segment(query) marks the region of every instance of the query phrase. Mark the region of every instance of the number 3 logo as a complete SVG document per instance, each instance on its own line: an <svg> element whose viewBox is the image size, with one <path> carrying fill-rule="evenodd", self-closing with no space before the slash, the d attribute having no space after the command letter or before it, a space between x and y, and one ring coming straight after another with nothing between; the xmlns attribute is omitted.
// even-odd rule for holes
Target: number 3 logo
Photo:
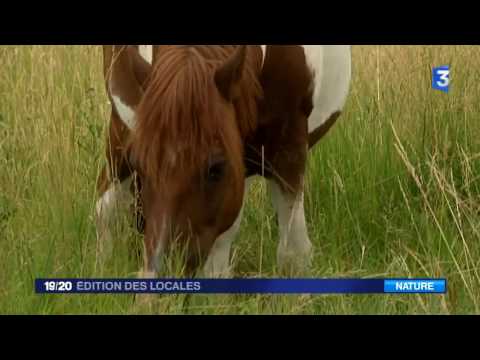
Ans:
<svg viewBox="0 0 480 360"><path fill-rule="evenodd" d="M450 79L450 67L448 66L442 66L433 69L433 82L432 80L433 89L438 90L449 93Z"/></svg>
<svg viewBox="0 0 480 360"><path fill-rule="evenodd" d="M449 74L450 74L449 70L439 70L437 73L438 77L439 75L439 80L437 81L437 85L441 87L445 87L449 85Z"/></svg>

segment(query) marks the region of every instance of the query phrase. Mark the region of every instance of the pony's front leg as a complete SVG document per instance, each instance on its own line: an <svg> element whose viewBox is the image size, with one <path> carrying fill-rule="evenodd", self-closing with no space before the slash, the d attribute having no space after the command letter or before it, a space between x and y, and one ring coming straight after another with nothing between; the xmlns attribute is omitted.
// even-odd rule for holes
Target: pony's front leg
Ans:
<svg viewBox="0 0 480 360"><path fill-rule="evenodd" d="M242 217L243 207L237 219L230 229L217 238L211 250L207 260L203 268L202 277L209 278L227 278L231 277L230 256L232 243L239 231Z"/></svg>
<svg viewBox="0 0 480 360"><path fill-rule="evenodd" d="M208 258L203 268L203 277L210 278L227 278L231 277L230 255L232 242L235 240L239 231L243 215L246 199L250 185L254 178L249 178L245 180L245 188L244 192L243 205L236 220L230 229L218 237L211 250Z"/></svg>

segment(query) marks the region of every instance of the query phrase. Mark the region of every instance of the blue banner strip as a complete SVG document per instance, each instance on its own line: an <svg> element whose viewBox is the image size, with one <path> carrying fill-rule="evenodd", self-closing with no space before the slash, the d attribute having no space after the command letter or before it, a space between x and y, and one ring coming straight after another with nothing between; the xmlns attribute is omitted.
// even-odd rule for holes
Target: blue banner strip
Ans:
<svg viewBox="0 0 480 360"><path fill-rule="evenodd" d="M447 288L445 279L35 279L35 286L36 294L129 294L138 293L167 294L185 294L189 293L196 294L374 294L397 293L430 293L434 294L445 293Z"/></svg>

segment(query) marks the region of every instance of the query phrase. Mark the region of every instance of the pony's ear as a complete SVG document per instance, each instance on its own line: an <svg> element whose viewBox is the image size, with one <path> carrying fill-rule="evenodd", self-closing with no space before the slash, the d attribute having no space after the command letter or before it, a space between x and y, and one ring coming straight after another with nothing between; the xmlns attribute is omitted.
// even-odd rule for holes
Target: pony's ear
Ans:
<svg viewBox="0 0 480 360"><path fill-rule="evenodd" d="M246 61L247 45L240 45L235 51L231 57L220 68L216 70L215 77L215 83L222 96L228 101L232 101L239 93L239 84L242 78Z"/></svg>
<svg viewBox="0 0 480 360"><path fill-rule="evenodd" d="M105 64L105 73L107 85L107 90L115 110L120 118L128 127L133 128L136 109L148 85L151 71L151 65L143 59L136 48L132 46L121 46L115 45L110 48L111 54L109 64Z"/></svg>

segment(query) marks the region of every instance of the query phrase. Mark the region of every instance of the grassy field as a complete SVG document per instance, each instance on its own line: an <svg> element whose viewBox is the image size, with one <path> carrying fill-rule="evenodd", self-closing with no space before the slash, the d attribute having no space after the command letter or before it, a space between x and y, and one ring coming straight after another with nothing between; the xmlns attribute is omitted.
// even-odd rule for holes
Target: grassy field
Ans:
<svg viewBox="0 0 480 360"><path fill-rule="evenodd" d="M449 286L446 296L391 295L359 296L197 296L184 306L185 295L159 297L150 309L133 306L133 297L125 295L43 296L34 294L33 283L37 277L131 277L140 267L139 259L131 254L131 241L141 242L141 238L122 221L119 225L115 256L102 271L95 268L96 239L93 218L96 177L103 162L104 138L109 110L101 72L101 48L91 46L0 47L0 314L123 314L142 313L177 314L479 314L480 308L480 47L460 46L372 46L354 47L354 79L348 104L340 122L310 157L306 203L310 235L315 247L313 275L321 277L447 277ZM274 276L277 228L264 183L259 180L250 193L241 233L234 245L233 259L237 276ZM452 91L449 95L431 90L431 66L452 65Z"/></svg>

